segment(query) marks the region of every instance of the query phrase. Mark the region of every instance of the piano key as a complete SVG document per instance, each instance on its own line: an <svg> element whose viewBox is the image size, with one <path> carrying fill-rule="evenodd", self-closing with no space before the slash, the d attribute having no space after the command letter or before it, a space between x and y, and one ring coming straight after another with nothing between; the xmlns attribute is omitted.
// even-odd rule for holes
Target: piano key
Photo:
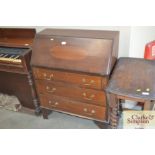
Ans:
<svg viewBox="0 0 155 155"><path fill-rule="evenodd" d="M7 55L2 56L4 57L0 57L0 61L7 62L5 63L9 62L10 64L10 62L18 64L21 64L22 60L21 62L21 59L16 59L20 57L18 56L14 57L16 58L10 58L13 56Z"/></svg>
<svg viewBox="0 0 155 155"><path fill-rule="evenodd" d="M14 57L14 59L17 59L21 56L17 55L19 56Z"/></svg>
<svg viewBox="0 0 155 155"><path fill-rule="evenodd" d="M15 56L16 55L12 55L8 58L14 58Z"/></svg>
<svg viewBox="0 0 155 155"><path fill-rule="evenodd" d="M2 57L5 58L9 55L7 54Z"/></svg>
<svg viewBox="0 0 155 155"><path fill-rule="evenodd" d="M6 63L21 64L22 62L23 61L19 58L21 58L21 54L28 49L26 48L16 48L12 47L14 48L7 47L9 48L5 47L0 47L0 63Z"/></svg>

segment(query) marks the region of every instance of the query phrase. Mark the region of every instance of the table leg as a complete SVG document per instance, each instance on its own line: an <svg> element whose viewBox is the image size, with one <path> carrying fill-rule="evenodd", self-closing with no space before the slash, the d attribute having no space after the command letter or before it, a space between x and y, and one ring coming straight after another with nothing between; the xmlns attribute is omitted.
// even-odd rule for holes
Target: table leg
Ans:
<svg viewBox="0 0 155 155"><path fill-rule="evenodd" d="M110 127L113 129L117 128L119 118L118 113L119 107L118 109L119 106L117 96L113 94L108 94L109 103L110 109L110 115L109 113L110 117Z"/></svg>
<svg viewBox="0 0 155 155"><path fill-rule="evenodd" d="M33 97L33 102L35 109L35 113L36 115L40 115L41 114L41 110L39 104L39 102L37 97L36 90L34 84L33 77L32 79L32 74L30 71L28 74L28 81L31 89L32 99Z"/></svg>
<svg viewBox="0 0 155 155"><path fill-rule="evenodd" d="M42 108L42 112L43 116L44 119L48 119L48 115L54 111L44 108Z"/></svg>
<svg viewBox="0 0 155 155"><path fill-rule="evenodd" d="M148 100L144 102L144 110L148 111L152 110L151 106L152 108L152 104L151 101Z"/></svg>

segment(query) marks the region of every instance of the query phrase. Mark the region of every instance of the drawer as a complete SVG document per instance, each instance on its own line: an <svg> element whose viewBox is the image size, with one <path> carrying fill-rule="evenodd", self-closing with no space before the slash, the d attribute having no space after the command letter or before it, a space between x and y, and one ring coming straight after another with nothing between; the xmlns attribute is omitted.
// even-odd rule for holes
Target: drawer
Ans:
<svg viewBox="0 0 155 155"><path fill-rule="evenodd" d="M85 104L87 103L78 102L66 99L66 98L56 96L52 95L53 96L48 96L40 95L41 106L45 108L53 109L55 110L62 111L70 113L77 115L83 116L100 120L104 121L106 116L106 108L104 107L97 106L93 105Z"/></svg>
<svg viewBox="0 0 155 155"><path fill-rule="evenodd" d="M61 81L73 84L75 84L81 87L88 88L100 89L100 90L106 87L108 79L106 78L108 77L92 76L91 76L83 74L73 73L60 71L44 69L40 68L37 68L33 67L33 72L36 80L37 79L38 79L50 81L56 80L57 81Z"/></svg>
<svg viewBox="0 0 155 155"><path fill-rule="evenodd" d="M84 102L85 102L102 106L106 106L106 96L104 91L94 90L82 88L77 87L73 87L69 85L63 84L65 83L55 82L49 82L38 80L36 82L37 89L39 93L44 94L49 94L67 97Z"/></svg>

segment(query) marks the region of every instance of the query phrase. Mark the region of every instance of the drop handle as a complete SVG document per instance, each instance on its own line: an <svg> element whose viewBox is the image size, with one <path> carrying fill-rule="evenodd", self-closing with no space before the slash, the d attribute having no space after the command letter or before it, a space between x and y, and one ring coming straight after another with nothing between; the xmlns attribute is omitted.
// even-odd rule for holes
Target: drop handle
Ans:
<svg viewBox="0 0 155 155"><path fill-rule="evenodd" d="M50 104L48 105L54 106L58 106L60 104L58 102L52 103L51 99L48 103Z"/></svg>
<svg viewBox="0 0 155 155"><path fill-rule="evenodd" d="M85 78L82 79L83 85L88 86L89 86L93 84L94 84L95 81L94 80L90 80L90 82L88 84L87 81Z"/></svg>
<svg viewBox="0 0 155 155"><path fill-rule="evenodd" d="M56 88L51 88L48 86L46 86L46 88L47 92L54 93L56 90Z"/></svg>
<svg viewBox="0 0 155 155"><path fill-rule="evenodd" d="M89 96L88 97L86 93L81 94L83 95L83 98L90 101L94 99L93 98L96 96L93 94Z"/></svg>
<svg viewBox="0 0 155 155"><path fill-rule="evenodd" d="M83 111L86 112L89 110L86 108L84 108Z"/></svg>
<svg viewBox="0 0 155 155"><path fill-rule="evenodd" d="M92 110L91 113L94 114L97 112L94 110Z"/></svg>
<svg viewBox="0 0 155 155"><path fill-rule="evenodd" d="M42 74L44 75L44 79L49 81L55 76L52 74L50 74L49 78L46 73Z"/></svg>
<svg viewBox="0 0 155 155"><path fill-rule="evenodd" d="M91 113L90 111L89 113L87 108L84 108L83 110L86 114L91 116L97 112L95 110L91 110Z"/></svg>
<svg viewBox="0 0 155 155"><path fill-rule="evenodd" d="M62 46L67 45L67 42L66 41L62 41L61 44Z"/></svg>

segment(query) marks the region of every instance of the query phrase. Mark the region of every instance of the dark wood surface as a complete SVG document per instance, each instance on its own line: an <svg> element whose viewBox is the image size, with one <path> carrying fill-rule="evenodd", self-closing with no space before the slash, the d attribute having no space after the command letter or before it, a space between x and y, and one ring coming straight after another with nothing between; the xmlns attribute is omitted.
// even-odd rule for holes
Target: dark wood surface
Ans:
<svg viewBox="0 0 155 155"><path fill-rule="evenodd" d="M107 113L108 111L106 95L104 90L107 85L110 75L110 74L117 59L118 51L119 32L108 31L82 30L77 30L47 29L37 34L33 47L32 59L31 62L37 90L43 112L44 118L48 118L48 114L49 110L54 110L65 113L73 115L98 121L103 123L108 121Z"/></svg>
<svg viewBox="0 0 155 155"><path fill-rule="evenodd" d="M106 115L105 117L106 112L106 108L104 107L97 106L89 104L83 102L79 102L75 100L73 100L66 98L58 96L52 95L54 96L48 95L40 95L41 107L55 110L59 110L57 111L72 113L74 115L80 115L94 119L105 121L106 119Z"/></svg>
<svg viewBox="0 0 155 155"><path fill-rule="evenodd" d="M27 76L25 75L13 73L5 72L0 71L0 93L5 93L5 94L17 96L17 97L20 101L23 106L34 109L33 99L31 93L31 89L29 85Z"/></svg>
<svg viewBox="0 0 155 155"><path fill-rule="evenodd" d="M109 114L110 116L110 122L111 128L117 128L119 116L119 112L120 110L119 108L121 104L120 100L129 100L139 102L144 104L144 106L143 110L151 110L152 105L153 105L151 101L155 100L155 61L151 60L147 60L138 58L120 58L118 61L114 70L108 86L106 90L108 93L108 100L110 112Z"/></svg>
<svg viewBox="0 0 155 155"><path fill-rule="evenodd" d="M65 72L63 71L51 69L47 69L38 67L33 67L33 70L35 79L40 80L55 81L64 82L70 84L75 84L79 86L79 87L86 88L90 88L99 90L103 90L107 85L108 81L108 77L106 76L97 76L90 74L92 75L77 73L69 72L65 70Z"/></svg>
<svg viewBox="0 0 155 155"><path fill-rule="evenodd" d="M50 30L46 30L42 32L39 33L36 37L33 47L33 54L32 65L36 66L35 65L43 67L71 70L72 71L78 71L88 73L103 75L109 75L117 59L118 41L119 32L105 31L100 31L100 36L98 32L98 31L89 31L90 35L83 37L83 31L85 34L85 31L75 30L59 30L52 29ZM62 33L61 37L58 35ZM81 37L79 36L81 33ZM94 35L96 33L95 32L98 34Z"/></svg>
<svg viewBox="0 0 155 155"><path fill-rule="evenodd" d="M155 61L151 60L146 60L138 58L120 58L118 61L113 73L107 89L108 92L113 93L119 95L126 96L134 98L139 98L153 100L155 99ZM147 95L144 94L147 93ZM146 90L148 89L149 91Z"/></svg>
<svg viewBox="0 0 155 155"><path fill-rule="evenodd" d="M39 80L36 81L36 86L39 93L42 94L46 93L47 94L53 95L53 94L66 97L70 97L69 98L81 101L86 102L93 104L104 106L106 106L106 96L104 92L105 91L101 91L90 89L76 87L76 85L71 85L54 81L52 82L50 82Z"/></svg>
<svg viewBox="0 0 155 155"><path fill-rule="evenodd" d="M15 47L28 47L30 48L32 46L33 42L36 32L36 30L34 29L17 28L16 28L0 28L0 46Z"/></svg>

